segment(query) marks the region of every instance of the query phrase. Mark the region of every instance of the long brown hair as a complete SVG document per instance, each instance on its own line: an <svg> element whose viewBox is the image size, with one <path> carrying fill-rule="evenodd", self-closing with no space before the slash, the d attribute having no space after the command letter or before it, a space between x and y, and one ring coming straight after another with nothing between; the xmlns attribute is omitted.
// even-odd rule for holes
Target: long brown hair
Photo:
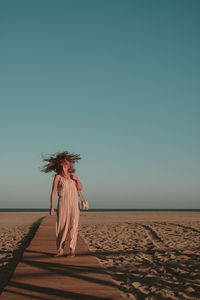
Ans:
<svg viewBox="0 0 200 300"><path fill-rule="evenodd" d="M75 172L75 169L73 165L76 162L81 159L80 155L78 154L69 153L68 151L63 151L65 152L57 153L53 154L48 156L46 159L44 156L42 160L48 163L46 164L40 168L40 171L43 172L48 173L53 171L54 172L58 174L62 174L63 170L62 165L66 160L70 162L71 166L68 170L69 173Z"/></svg>

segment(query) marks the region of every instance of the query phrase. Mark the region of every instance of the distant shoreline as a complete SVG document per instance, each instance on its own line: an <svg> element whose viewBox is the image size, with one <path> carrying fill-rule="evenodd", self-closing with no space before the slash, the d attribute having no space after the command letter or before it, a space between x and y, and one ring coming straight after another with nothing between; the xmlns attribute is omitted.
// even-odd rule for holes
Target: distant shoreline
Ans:
<svg viewBox="0 0 200 300"><path fill-rule="evenodd" d="M83 211L85 212L106 212L106 211L110 212L114 211L118 212L123 211L121 212L134 211L171 211L185 211L196 212L200 211L200 209L90 209L87 211ZM50 210L47 208L43 208L39 209L33 208L0 208L0 212L47 212ZM84 210L80 210L82 211Z"/></svg>

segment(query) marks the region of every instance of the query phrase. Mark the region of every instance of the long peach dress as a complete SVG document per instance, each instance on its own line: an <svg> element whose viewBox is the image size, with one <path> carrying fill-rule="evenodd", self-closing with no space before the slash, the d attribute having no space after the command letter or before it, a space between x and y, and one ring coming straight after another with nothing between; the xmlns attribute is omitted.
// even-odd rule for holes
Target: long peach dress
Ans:
<svg viewBox="0 0 200 300"><path fill-rule="evenodd" d="M59 250L64 248L65 242L68 232L70 236L70 248L75 249L77 241L78 232L78 228L80 208L79 203L77 191L75 182L71 178L67 179L60 176L60 177L57 189L58 197L57 213L56 230L56 239L57 249Z"/></svg>

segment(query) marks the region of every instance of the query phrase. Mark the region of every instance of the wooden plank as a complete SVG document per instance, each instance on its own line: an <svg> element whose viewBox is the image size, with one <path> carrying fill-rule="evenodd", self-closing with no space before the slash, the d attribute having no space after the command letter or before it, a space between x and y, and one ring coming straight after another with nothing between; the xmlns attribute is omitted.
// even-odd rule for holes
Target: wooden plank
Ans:
<svg viewBox="0 0 200 300"><path fill-rule="evenodd" d="M22 259L17 266L11 279L1 295L1 300L18 299L22 300L39 299L51 300L62 299L123 299L123 297L111 278L100 265L94 254L90 253L86 244L79 234L78 237L76 251L76 256L72 258L68 257L66 252L62 257L55 257L56 250L55 237L55 217L49 217L44 219L30 244L24 253ZM65 249L69 250L69 239L67 239Z"/></svg>

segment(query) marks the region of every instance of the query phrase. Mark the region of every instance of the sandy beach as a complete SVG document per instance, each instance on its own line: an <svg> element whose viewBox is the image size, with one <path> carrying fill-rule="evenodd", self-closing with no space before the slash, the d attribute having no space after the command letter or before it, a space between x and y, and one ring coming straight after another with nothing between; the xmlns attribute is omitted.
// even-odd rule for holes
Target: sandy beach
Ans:
<svg viewBox="0 0 200 300"><path fill-rule="evenodd" d="M200 299L200 212L152 212L81 212L80 217L79 233L85 240L91 252L93 252L105 270L110 275L125 299ZM1 238L0 243L1 250L0 255L1 260L0 267L0 283L1 289L6 283L14 268L19 260L24 248L28 245L43 217L49 214L45 212L17 213L0 213L0 234Z"/></svg>

